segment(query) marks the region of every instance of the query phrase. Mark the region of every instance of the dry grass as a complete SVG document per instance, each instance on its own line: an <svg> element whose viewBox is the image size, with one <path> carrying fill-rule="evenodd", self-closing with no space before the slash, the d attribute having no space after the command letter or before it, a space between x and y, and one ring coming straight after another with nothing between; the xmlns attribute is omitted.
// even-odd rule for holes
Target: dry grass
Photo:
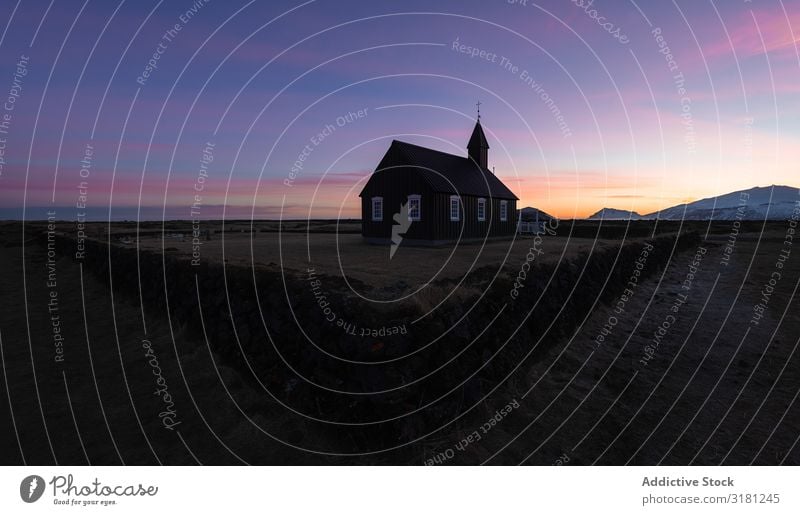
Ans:
<svg viewBox="0 0 800 515"><path fill-rule="evenodd" d="M381 296L382 292L413 291L443 279L457 281L476 268L489 267L503 273L516 274L534 243L534 239L528 236L516 240L494 241L485 244L473 243L434 248L426 247L400 246L391 260L389 254L389 245L369 245L357 234L332 234L270 233L248 233L214 234L211 241L202 241L201 259L213 262L225 262L230 265L265 267L305 274L308 267L314 267L316 274L346 278L354 290L366 296ZM542 254L537 254L536 262L551 262L570 258L581 252L617 244L608 240L544 236L541 241ZM176 256L191 259L192 239L147 237L140 240L140 247L145 250L167 251Z"/></svg>

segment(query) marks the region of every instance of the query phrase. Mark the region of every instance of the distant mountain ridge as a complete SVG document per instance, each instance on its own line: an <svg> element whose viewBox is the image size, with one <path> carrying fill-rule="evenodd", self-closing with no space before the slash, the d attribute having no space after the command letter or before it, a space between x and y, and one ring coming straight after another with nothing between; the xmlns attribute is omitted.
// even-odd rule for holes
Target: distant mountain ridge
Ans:
<svg viewBox="0 0 800 515"><path fill-rule="evenodd" d="M634 212L609 208L604 208L589 217L590 220L682 220L782 220L791 218L794 212L800 205L800 189L781 185L772 185L733 192L667 208L645 215Z"/></svg>
<svg viewBox="0 0 800 515"><path fill-rule="evenodd" d="M525 222L538 222L540 221L545 222L550 220L554 218L553 216L537 208L531 207L526 207L519 210L520 219Z"/></svg>
<svg viewBox="0 0 800 515"><path fill-rule="evenodd" d="M611 208L603 208L592 215L587 219L594 220L639 220L644 217L635 211L630 211Z"/></svg>

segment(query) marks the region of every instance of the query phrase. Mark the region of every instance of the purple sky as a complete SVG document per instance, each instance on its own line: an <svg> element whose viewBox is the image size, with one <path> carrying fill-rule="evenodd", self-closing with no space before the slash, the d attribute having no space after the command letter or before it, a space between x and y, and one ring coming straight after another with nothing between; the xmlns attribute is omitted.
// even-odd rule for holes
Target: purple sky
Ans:
<svg viewBox="0 0 800 515"><path fill-rule="evenodd" d="M491 147L489 162L522 201L563 217L585 216L604 206L648 212L685 201L770 183L799 186L797 164L800 160L800 6L799 2L621 1L515 1L358 1L264 2L183 0L179 1L5 2L1 4L0 77L0 217L38 215L45 209L56 209L58 218L75 219L83 191L91 216L105 218L110 204L113 217L142 218L179 218L204 217L250 218L359 217L357 194L393 138L464 155L478 100ZM148 61L159 51L155 69L145 78ZM291 171L303 153L302 170Z"/></svg>

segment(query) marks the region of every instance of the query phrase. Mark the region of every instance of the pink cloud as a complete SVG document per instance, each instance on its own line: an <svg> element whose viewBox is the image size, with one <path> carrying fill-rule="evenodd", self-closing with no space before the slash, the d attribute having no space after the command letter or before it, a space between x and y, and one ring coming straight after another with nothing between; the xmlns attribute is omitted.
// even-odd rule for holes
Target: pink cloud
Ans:
<svg viewBox="0 0 800 515"><path fill-rule="evenodd" d="M726 38L721 38L712 44L704 45L702 51L707 59L722 56L732 56L734 49L737 57L741 58L770 53L786 56L797 55L800 38L800 12L790 12L784 13L781 9L747 9L737 14L735 19L726 23L727 32L730 36L731 42Z"/></svg>

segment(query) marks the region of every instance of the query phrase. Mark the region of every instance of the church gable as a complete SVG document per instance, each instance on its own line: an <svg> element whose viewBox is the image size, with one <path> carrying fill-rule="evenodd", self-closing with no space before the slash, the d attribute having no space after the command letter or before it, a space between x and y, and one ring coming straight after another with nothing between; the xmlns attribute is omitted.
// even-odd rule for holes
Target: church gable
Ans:
<svg viewBox="0 0 800 515"><path fill-rule="evenodd" d="M412 230L417 239L451 241L464 237L468 239L514 235L516 228L516 195L488 169L488 142L478 119L468 144L468 156L459 156L400 141L394 140L361 192L362 204L362 232L365 237L383 239L391 230L393 223L392 215L411 205L415 218Z"/></svg>

